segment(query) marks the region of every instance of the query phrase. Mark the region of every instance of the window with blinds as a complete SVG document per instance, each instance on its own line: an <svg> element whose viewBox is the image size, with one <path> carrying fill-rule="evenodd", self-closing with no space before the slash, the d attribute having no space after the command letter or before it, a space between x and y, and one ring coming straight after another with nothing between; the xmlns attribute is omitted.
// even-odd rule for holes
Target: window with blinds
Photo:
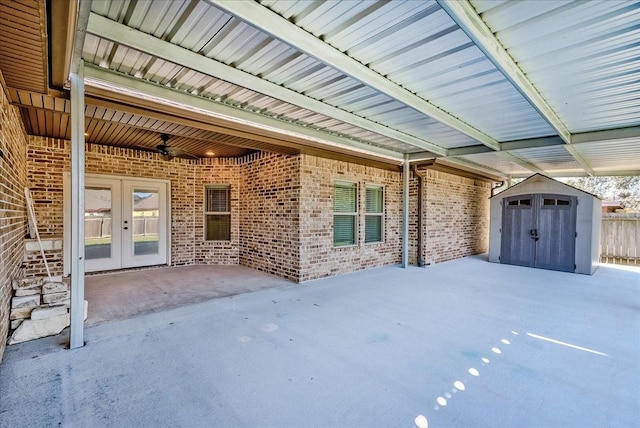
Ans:
<svg viewBox="0 0 640 428"><path fill-rule="evenodd" d="M382 242L384 234L384 188L380 186L367 185L366 190L366 202L365 225L365 243Z"/></svg>
<svg viewBox="0 0 640 428"><path fill-rule="evenodd" d="M205 185L205 240L210 241L230 241L231 220L230 203L230 186L226 185Z"/></svg>
<svg viewBox="0 0 640 428"><path fill-rule="evenodd" d="M334 212L334 246L340 246L355 245L357 237L357 183L348 183L338 182L334 184L334 196L333 200Z"/></svg>

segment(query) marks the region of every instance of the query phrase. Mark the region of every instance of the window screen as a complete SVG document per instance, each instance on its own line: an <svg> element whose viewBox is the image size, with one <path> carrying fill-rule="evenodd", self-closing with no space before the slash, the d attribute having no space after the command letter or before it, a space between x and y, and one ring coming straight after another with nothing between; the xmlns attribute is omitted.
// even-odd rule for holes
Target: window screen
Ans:
<svg viewBox="0 0 640 428"><path fill-rule="evenodd" d="M230 187L225 185L207 185L205 188L205 240L212 241L230 241L231 224L230 201Z"/></svg>
<svg viewBox="0 0 640 428"><path fill-rule="evenodd" d="M336 183L334 186L334 197L333 201L334 211L334 246L354 245L356 242L357 218L357 185L354 183Z"/></svg>
<svg viewBox="0 0 640 428"><path fill-rule="evenodd" d="M384 189L380 186L367 186L366 191L366 204L365 227L365 243L378 242L383 242L384 206Z"/></svg>

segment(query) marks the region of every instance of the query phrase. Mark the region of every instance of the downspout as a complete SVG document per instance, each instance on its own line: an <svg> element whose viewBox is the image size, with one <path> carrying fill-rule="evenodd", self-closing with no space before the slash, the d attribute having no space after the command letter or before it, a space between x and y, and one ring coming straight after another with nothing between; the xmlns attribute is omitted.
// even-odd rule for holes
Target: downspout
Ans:
<svg viewBox="0 0 640 428"><path fill-rule="evenodd" d="M424 181L424 176L419 173L416 165L414 165L413 168L415 174L418 178L417 201L417 214L418 218L417 225L417 242L418 264L419 267L424 267L423 248L423 223L422 202Z"/></svg>
<svg viewBox="0 0 640 428"><path fill-rule="evenodd" d="M403 175L403 212L402 235L402 268L408 268L408 257L409 217L409 182L410 166L409 155L405 153L404 157L402 177Z"/></svg>
<svg viewBox="0 0 640 428"><path fill-rule="evenodd" d="M504 180L499 182L494 182L494 184L491 189L491 197L495 196L495 190L496 190L504 186L505 182ZM495 185L496 183L497 185L497 186Z"/></svg>

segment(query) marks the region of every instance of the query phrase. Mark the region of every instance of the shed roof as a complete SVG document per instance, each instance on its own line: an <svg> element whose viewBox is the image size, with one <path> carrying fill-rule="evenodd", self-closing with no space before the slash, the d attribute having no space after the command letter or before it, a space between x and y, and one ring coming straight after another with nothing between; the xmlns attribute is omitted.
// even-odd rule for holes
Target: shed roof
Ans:
<svg viewBox="0 0 640 428"><path fill-rule="evenodd" d="M544 181L551 184L555 187L561 190L565 190L569 189L573 192L579 192L593 197L597 199L602 200L599 196L562 182L541 174L534 174L524 180L493 196L489 199L496 198L502 198L516 193L517 189L522 189L537 181Z"/></svg>
<svg viewBox="0 0 640 428"><path fill-rule="evenodd" d="M522 177L537 173L553 176L640 175L640 31L640 1L558 1L456 0L331 2L303 0L226 1L222 0L113 0L66 2L38 0L20 2L0 0L0 66L11 102L20 107L29 134L70 138L68 93L63 87L69 72L84 62L87 140L92 143L152 149L160 142L160 133L171 134L171 145L201 156L238 156L256 150L311 153L399 165L407 156L412 163L436 158L494 175ZM14 46L25 46L31 53L25 57L46 67L15 67L10 60ZM51 26L47 27L44 12L49 11ZM25 20L34 25L18 25Z"/></svg>

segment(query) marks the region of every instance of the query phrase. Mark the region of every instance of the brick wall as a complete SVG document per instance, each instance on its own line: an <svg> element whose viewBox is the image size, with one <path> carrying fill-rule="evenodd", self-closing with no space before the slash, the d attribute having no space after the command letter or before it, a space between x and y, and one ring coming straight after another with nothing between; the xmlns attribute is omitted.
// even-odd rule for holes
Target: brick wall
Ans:
<svg viewBox="0 0 640 428"><path fill-rule="evenodd" d="M192 197L195 202L195 263L200 264L216 264L227 265L240 263L240 223L241 219L240 206L240 200L242 193L237 159L221 159L202 159L200 164L195 167L197 180L194 189L195 193ZM230 242L210 241L204 241L204 187L208 184L230 185L231 231L231 238ZM184 242L177 242L172 245L183 245ZM191 245L188 241L184 245Z"/></svg>
<svg viewBox="0 0 640 428"><path fill-rule="evenodd" d="M21 267L23 255L24 239L26 232L26 210L24 198L24 189L26 181L26 155L27 137L17 108L9 105L5 94L4 87L0 86L0 149L3 155L0 159L0 362L2 358L9 328L9 317L10 301L12 294L11 280L23 276Z"/></svg>
<svg viewBox="0 0 640 428"><path fill-rule="evenodd" d="M302 281L400 262L402 243L402 175L398 172L306 155L290 155L259 153L238 159L204 159L198 162L176 159L167 163L156 154L112 147L88 145L85 163L87 173L167 179L171 180L172 242L172 265L207 264L241 264L296 281ZM423 191L423 257L426 263L435 263L487 251L490 184L432 170L423 170L420 174L426 174ZM63 203L63 173L69 170L69 141L29 136L27 169L41 232L44 238L56 242L62 237ZM336 179L358 183L359 203L358 241L355 246L333 247L333 190ZM229 184L231 189L232 230L230 242L208 242L204 240L204 188L205 184ZM366 184L383 185L385 190L385 216L384 243L364 243L365 189ZM413 173L410 183L410 263L417 264L417 180ZM54 244L48 255L54 274L60 274L62 253ZM28 274L44 274L38 253L28 254Z"/></svg>
<svg viewBox="0 0 640 428"><path fill-rule="evenodd" d="M301 281L350 272L371 267L401 263L402 222L402 177L400 173L334 160L302 155L301 159L300 190L300 238ZM333 194L335 180L349 181L358 183L359 204L358 239L356 245L345 247L333 247ZM385 189L385 214L384 243L364 243L364 230L365 188L366 184L383 185Z"/></svg>
<svg viewBox="0 0 640 428"><path fill-rule="evenodd" d="M299 229L300 215L299 211L300 197L300 156L268 153L257 153L246 157L242 160L241 169L242 180L241 189L240 254L240 264L296 281L300 281L300 233Z"/></svg>
<svg viewBox="0 0 640 428"><path fill-rule="evenodd" d="M466 178L434 170L419 170L419 174L425 176L423 192L423 255L425 263L437 263L488 251L490 205L489 200L491 193L491 184L487 182Z"/></svg>
<svg viewBox="0 0 640 428"><path fill-rule="evenodd" d="M171 180L171 256L173 265L187 265L197 263L238 264L238 202L239 186L235 159L205 159L199 164L189 160L175 158L169 162L162 160L159 154L120 148L87 144L85 162L86 173L163 179ZM40 232L43 239L53 241L61 239L63 235L63 179L65 172L70 171L70 141L30 136L29 140L27 170ZM232 185L232 208L236 213L231 243L214 243L204 241L203 215L204 184L223 183ZM44 267L37 252L28 253L27 275L40 275L44 274ZM62 275L62 249L47 251L47 258L54 275Z"/></svg>

